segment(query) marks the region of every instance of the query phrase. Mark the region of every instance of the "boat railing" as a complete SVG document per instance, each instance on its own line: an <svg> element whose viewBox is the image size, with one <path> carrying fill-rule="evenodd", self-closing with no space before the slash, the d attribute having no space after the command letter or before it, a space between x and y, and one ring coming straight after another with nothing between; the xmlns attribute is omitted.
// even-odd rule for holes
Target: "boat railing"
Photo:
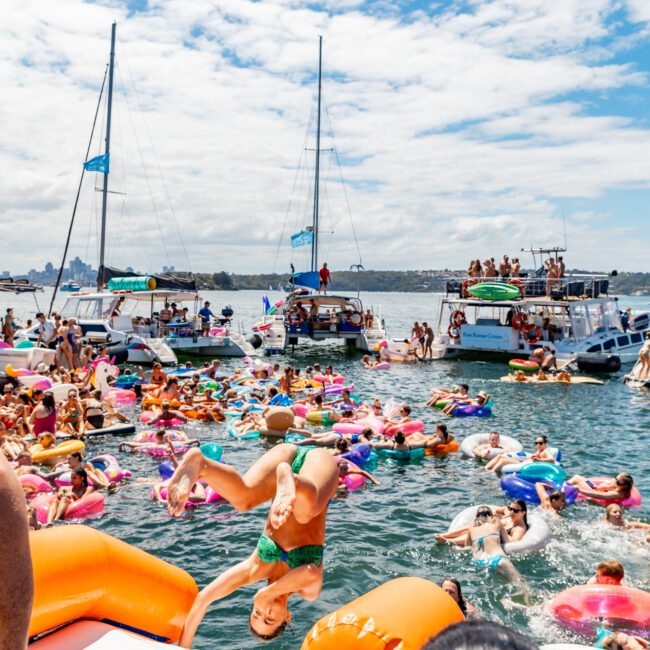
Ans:
<svg viewBox="0 0 650 650"><path fill-rule="evenodd" d="M554 300L565 300L571 298L596 298L608 295L609 287L609 277L604 274L572 274L559 278L549 278L523 274L516 278L488 277L455 277L446 279L446 291L447 297L457 295L462 298L472 298L467 289L473 285L484 282L503 283L516 286L520 289L522 298L538 298L547 297Z"/></svg>

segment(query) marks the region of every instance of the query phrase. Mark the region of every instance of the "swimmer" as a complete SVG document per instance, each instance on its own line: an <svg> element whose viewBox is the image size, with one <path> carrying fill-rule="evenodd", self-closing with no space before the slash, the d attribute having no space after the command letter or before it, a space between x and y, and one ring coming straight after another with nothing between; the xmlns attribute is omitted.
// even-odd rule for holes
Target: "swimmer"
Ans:
<svg viewBox="0 0 650 650"><path fill-rule="evenodd" d="M186 620L179 643L180 647L190 647L197 628L211 603L223 598L246 585L266 579L269 583L255 594L249 621L251 632L265 640L275 638L283 632L291 617L288 607L289 596L299 595L308 600L317 600L322 588L326 514L329 502L337 493L339 474L335 461L325 449L300 449L290 444L278 444L256 461L242 477L233 467L207 459L199 450L189 450L168 485L168 510L174 517L181 514L194 484L201 479L227 500L241 513L273 499L265 527L254 551L248 558L226 571L199 593Z"/></svg>
<svg viewBox="0 0 650 650"><path fill-rule="evenodd" d="M501 444L500 434L493 430L489 435L487 443L477 445L473 453L475 457L483 459L487 457L492 449L503 449L507 451Z"/></svg>
<svg viewBox="0 0 650 650"><path fill-rule="evenodd" d="M576 475L567 482L578 488L579 492L585 496L593 499L612 500L624 500L629 498L634 484L633 478L628 472L623 472L616 475L616 477L605 482L597 487L583 476Z"/></svg>
<svg viewBox="0 0 650 650"><path fill-rule="evenodd" d="M589 585L597 584L602 585L615 585L629 586L629 583L625 579L625 573L623 564L617 560L601 561L596 568L596 574L589 579L587 583Z"/></svg>
<svg viewBox="0 0 650 650"><path fill-rule="evenodd" d="M637 636L632 636L623 632L615 632L605 637L601 642L600 647L609 650L646 650L650 647L648 642L641 637Z"/></svg>
<svg viewBox="0 0 650 650"><path fill-rule="evenodd" d="M538 481L535 485L535 489L540 500L540 507L561 517L562 511L567 508L566 495L562 492L557 490L552 486Z"/></svg>
<svg viewBox="0 0 650 650"><path fill-rule="evenodd" d="M548 449L548 439L546 435L540 435L535 438L536 453L529 457L521 456L511 458L504 454L491 459L488 463L485 468L490 471L499 472L504 466L512 464L521 464L525 462L540 462L555 463L555 458Z"/></svg>
<svg viewBox="0 0 650 650"><path fill-rule="evenodd" d="M346 460L342 459L338 464L339 479L338 492L347 492L348 488L344 481L345 477L349 475L359 475L363 476L377 486L381 485L379 481L371 474L359 468L351 468Z"/></svg>
<svg viewBox="0 0 650 650"><path fill-rule="evenodd" d="M440 584L441 588L455 600L466 619L467 620L481 620L482 617L478 609L464 599L460 583L457 579L449 577L444 579Z"/></svg>
<svg viewBox="0 0 650 650"><path fill-rule="evenodd" d="M402 431L397 431L393 437L385 437L379 441L369 440L369 444L375 449L382 449L398 451L409 451L427 446L425 440L416 440L411 442L410 437L408 444L406 441L406 437Z"/></svg>
<svg viewBox="0 0 650 650"><path fill-rule="evenodd" d="M629 530L640 530L650 532L650 524L639 522L625 520L622 507L617 503L612 503L607 506L604 522L616 527L623 528ZM646 541L650 542L650 534L647 534Z"/></svg>
<svg viewBox="0 0 650 650"><path fill-rule="evenodd" d="M170 421L175 418L183 422L187 422L187 418L184 414L177 410L172 410L170 401L166 399L161 402L161 409L155 412L154 417L147 423L151 425Z"/></svg>

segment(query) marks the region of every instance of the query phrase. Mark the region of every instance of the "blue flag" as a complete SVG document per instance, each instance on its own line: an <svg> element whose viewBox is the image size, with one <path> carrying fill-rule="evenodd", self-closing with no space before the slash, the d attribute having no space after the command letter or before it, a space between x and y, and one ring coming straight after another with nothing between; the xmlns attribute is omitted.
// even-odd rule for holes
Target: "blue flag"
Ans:
<svg viewBox="0 0 650 650"><path fill-rule="evenodd" d="M264 314L268 314L271 307L270 302L267 296L265 294L262 299L263 300L263 304Z"/></svg>
<svg viewBox="0 0 650 650"><path fill-rule="evenodd" d="M94 171L102 173L109 173L109 155L110 154L106 153L95 157L83 163L84 169L87 171Z"/></svg>
<svg viewBox="0 0 650 650"><path fill-rule="evenodd" d="M303 231L299 233L291 236L291 247L298 247L312 244L313 240L313 231Z"/></svg>

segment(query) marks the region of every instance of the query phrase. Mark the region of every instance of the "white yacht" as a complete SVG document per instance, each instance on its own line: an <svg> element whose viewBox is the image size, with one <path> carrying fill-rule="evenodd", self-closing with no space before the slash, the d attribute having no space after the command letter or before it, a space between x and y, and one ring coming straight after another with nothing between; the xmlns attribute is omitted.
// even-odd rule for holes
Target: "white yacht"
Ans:
<svg viewBox="0 0 650 650"><path fill-rule="evenodd" d="M63 318L75 318L83 331L85 342L92 344L123 344L128 352L128 362L142 364L159 362L169 366L177 363L177 354L192 356L234 356L241 357L255 354L255 348L238 332L232 332L227 326L215 327L208 336L200 336L200 328L195 321L185 322L178 317L169 323L162 323L159 319L159 314L166 304L175 303L182 313L183 303L192 303L195 312L201 299L196 292L167 289L155 289L142 291L123 291L70 294L60 313ZM38 337L37 326L25 331L24 336L35 342Z"/></svg>
<svg viewBox="0 0 650 650"><path fill-rule="evenodd" d="M290 292L281 304L274 308L274 313L265 316L256 327L258 334L262 339L267 353L281 353L289 346L297 345L301 339L309 339L316 342L334 339L343 340L346 345L367 352L375 351L386 336L381 313L373 314L372 326L366 327L363 306L359 298L330 295L319 295L306 290Z"/></svg>
<svg viewBox="0 0 650 650"><path fill-rule="evenodd" d="M490 300L475 298L468 294L468 287L480 281L473 278L460 278L447 281L446 295L441 299L434 344L439 359L465 355L482 357L498 355L512 357L529 355L537 346L545 345L554 350L559 359L618 356L623 364L636 362L648 325L648 318L636 318L631 321L629 330L624 331L618 298L608 295L609 281L607 275L591 275L573 274L554 281L547 296L547 279L538 275L509 281L520 288L520 297L512 300ZM494 278L481 278L480 282L500 282Z"/></svg>

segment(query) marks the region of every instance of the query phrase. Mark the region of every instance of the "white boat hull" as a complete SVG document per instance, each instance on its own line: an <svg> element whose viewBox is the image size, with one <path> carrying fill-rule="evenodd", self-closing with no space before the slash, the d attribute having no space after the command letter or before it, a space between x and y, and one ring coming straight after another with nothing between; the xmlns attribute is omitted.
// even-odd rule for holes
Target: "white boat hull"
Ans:
<svg viewBox="0 0 650 650"><path fill-rule="evenodd" d="M35 371L40 363L44 363L48 366L56 362L56 351L48 348L35 348L0 348L0 371L4 372L6 366L10 365L17 369L25 368L30 370Z"/></svg>

